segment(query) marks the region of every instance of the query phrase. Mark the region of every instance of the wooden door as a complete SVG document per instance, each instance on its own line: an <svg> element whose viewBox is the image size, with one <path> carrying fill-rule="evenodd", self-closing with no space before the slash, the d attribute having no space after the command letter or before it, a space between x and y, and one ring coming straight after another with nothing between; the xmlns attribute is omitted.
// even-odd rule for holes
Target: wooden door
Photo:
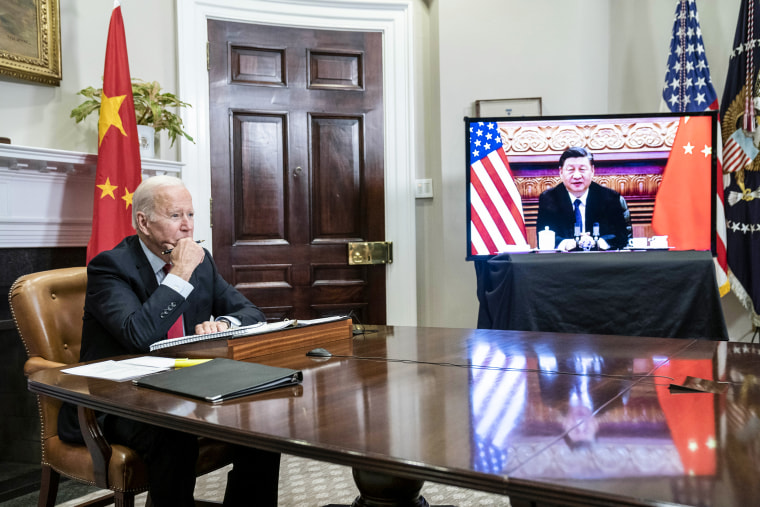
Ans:
<svg viewBox="0 0 760 507"><path fill-rule="evenodd" d="M213 250L220 273L266 313L268 319L309 318L352 312L361 323L386 323L385 266L348 266L347 243L353 241L384 241L382 42L381 33L288 28L209 20L210 135Z"/></svg>

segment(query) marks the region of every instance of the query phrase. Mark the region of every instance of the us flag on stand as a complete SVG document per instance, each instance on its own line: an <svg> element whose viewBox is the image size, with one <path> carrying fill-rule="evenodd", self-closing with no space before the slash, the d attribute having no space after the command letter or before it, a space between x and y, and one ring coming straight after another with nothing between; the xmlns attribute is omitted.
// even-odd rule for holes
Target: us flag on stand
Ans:
<svg viewBox="0 0 760 507"><path fill-rule="evenodd" d="M701 32L695 0L680 0L676 8L662 98L670 111L682 113L718 110L718 98L712 83ZM716 193L715 197L716 211L716 255L715 259L717 280L721 296L729 293L728 268L726 249L726 229L723 184L722 151L719 145L717 150ZM675 195L659 192L655 204L655 215L660 224L670 223L670 230L656 230L656 234L665 234L683 238L683 229L690 227L695 231L701 224L683 224L684 216L670 203L665 202L665 197L672 200ZM681 202L686 200L700 190L695 189L689 173L689 167L671 164L670 160L663 176L663 186L680 189L674 197L682 196ZM679 214L680 218L668 215L668 208Z"/></svg>
<svg viewBox="0 0 760 507"><path fill-rule="evenodd" d="M718 98L711 81L708 63L706 58L695 0L680 0L677 6L670 44L665 81L662 96L670 111L677 112L698 112L718 109Z"/></svg>
<svg viewBox="0 0 760 507"><path fill-rule="evenodd" d="M488 255L506 251L512 246L528 247L527 238L522 209L522 202L509 166L508 159L502 147L501 137L496 122L479 122L470 124L469 140L470 149L471 255Z"/></svg>
<svg viewBox="0 0 760 507"><path fill-rule="evenodd" d="M732 162L726 166L728 181L726 188L728 206L726 210L728 261L730 271L731 289L750 314L754 326L760 326L760 245L760 159L758 159L756 113L759 90L757 80L760 63L760 2L756 0L742 0L729 62L729 67L721 107L721 123L724 155Z"/></svg>

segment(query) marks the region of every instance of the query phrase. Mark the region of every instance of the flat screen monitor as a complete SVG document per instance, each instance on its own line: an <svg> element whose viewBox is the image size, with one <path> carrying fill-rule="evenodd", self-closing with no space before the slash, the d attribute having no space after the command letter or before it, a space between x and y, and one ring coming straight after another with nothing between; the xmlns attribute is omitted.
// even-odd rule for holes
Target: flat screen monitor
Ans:
<svg viewBox="0 0 760 507"><path fill-rule="evenodd" d="M539 209L539 198L541 193L563 184L559 169L559 158L569 147L583 147L593 155L594 167L593 182L619 193L628 209L626 214L628 239L639 238L621 247L628 250L634 244L643 249L663 246L650 240L655 236L668 236L668 250L715 250L715 219L718 170L717 137L717 111L698 113L654 113L648 114L465 118L466 172L467 260L486 259L503 252L531 251L538 248L536 225Z"/></svg>

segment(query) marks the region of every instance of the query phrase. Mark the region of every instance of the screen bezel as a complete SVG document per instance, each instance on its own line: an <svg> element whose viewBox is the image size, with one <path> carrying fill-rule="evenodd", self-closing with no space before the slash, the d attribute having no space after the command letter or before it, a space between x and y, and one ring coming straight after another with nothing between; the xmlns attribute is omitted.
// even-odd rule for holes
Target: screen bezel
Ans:
<svg viewBox="0 0 760 507"><path fill-rule="evenodd" d="M465 164L466 184L466 260L487 260L499 254L472 254L471 236L472 232L471 223L471 169L469 148L470 142L470 124L484 122L516 122L590 121L644 118L672 118L708 116L712 118L711 125L712 133L711 171L712 175L710 187L711 188L710 211L711 216L710 241L712 255L716 257L716 199L718 175L718 152L716 148L718 140L718 111L705 111L680 113L667 112L614 114L591 114L575 115L503 117L464 117Z"/></svg>

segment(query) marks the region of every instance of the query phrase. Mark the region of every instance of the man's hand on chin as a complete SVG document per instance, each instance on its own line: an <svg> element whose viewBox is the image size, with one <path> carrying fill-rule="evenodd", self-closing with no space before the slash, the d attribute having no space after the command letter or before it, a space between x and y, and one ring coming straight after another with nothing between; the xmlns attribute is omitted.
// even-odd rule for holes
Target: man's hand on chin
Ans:
<svg viewBox="0 0 760 507"><path fill-rule="evenodd" d="M170 255L172 266L171 273L177 275L187 282L197 266L203 262L205 256L205 252L201 246L193 241L192 238L183 238L174 246Z"/></svg>

